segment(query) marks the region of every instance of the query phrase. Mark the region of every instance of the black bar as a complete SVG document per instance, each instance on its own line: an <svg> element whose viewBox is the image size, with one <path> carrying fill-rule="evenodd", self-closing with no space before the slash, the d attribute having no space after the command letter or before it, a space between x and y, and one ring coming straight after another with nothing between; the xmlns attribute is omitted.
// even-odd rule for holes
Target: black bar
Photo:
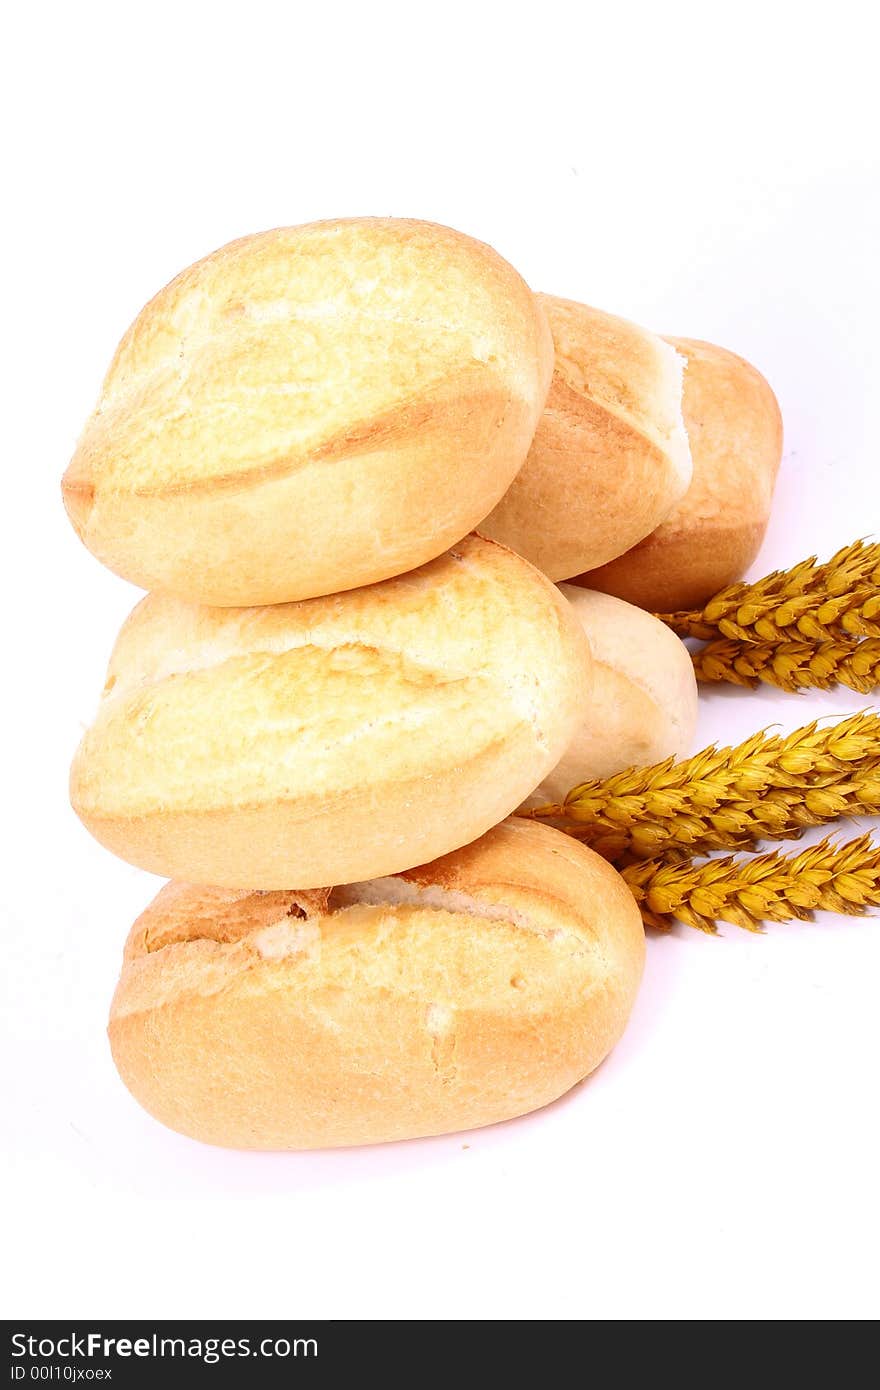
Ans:
<svg viewBox="0 0 880 1390"><path fill-rule="evenodd" d="M181 1379L185 1387L239 1385L245 1386L319 1384L322 1371L336 1382L347 1372L361 1379L377 1376L387 1383L395 1371L410 1384L429 1370L435 1375L449 1374L459 1381L481 1353L491 1358L493 1380L506 1368L519 1379L530 1373L545 1378L555 1354L548 1356L547 1340L530 1325L521 1324L514 1334L481 1321L442 1324L441 1329L429 1322L329 1320L205 1321L94 1320L60 1321L18 1319L5 1321L6 1366L0 1366L0 1388L45 1385L161 1387L163 1375ZM578 1345L571 1339L568 1350L574 1355Z"/></svg>
<svg viewBox="0 0 880 1390"><path fill-rule="evenodd" d="M0 1369L0 1387L48 1385L143 1387L161 1385L163 1376L178 1376L186 1387L241 1385L317 1384L320 1370L340 1372L348 1361L348 1336L343 1324L317 1321L125 1321L96 1319L89 1321L8 1320L4 1323L7 1367Z"/></svg>

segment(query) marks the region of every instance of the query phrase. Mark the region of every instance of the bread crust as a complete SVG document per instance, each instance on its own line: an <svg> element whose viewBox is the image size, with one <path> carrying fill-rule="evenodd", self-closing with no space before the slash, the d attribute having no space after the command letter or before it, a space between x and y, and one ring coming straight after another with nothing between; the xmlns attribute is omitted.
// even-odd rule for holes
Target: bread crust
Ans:
<svg viewBox="0 0 880 1390"><path fill-rule="evenodd" d="M782 455L783 429L778 402L768 382L748 361L714 344L683 338L669 338L669 342L687 359L684 383L684 412L695 467L690 489L664 522L631 550L601 567L578 577L574 582L605 591L656 613L700 607L724 587L741 578L758 554L769 520L773 491Z"/></svg>
<svg viewBox="0 0 880 1390"><path fill-rule="evenodd" d="M497 826L473 845L384 883L360 885L337 905L332 892L255 894L171 884L162 891L131 930L108 1028L114 1059L127 1088L150 1113L174 1130L206 1142L237 1148L298 1149L372 1143L467 1129L507 1119L549 1103L594 1069L621 1036L634 1001L644 962L644 933L632 896L614 870L591 851L548 827L514 819Z"/></svg>
<svg viewBox="0 0 880 1390"><path fill-rule="evenodd" d="M655 528L685 492L691 479L690 453L681 415L682 361L661 338L627 321L581 304L547 295L536 296L548 315L555 346L555 362L550 392L525 465L480 530L517 550L555 580L566 579L622 553Z"/></svg>
<svg viewBox="0 0 880 1390"><path fill-rule="evenodd" d="M546 578L509 550L472 535L452 551L410 574L353 592L284 605L247 609L210 609L154 593L138 604L117 639L99 712L75 756L71 774L72 804L94 836L121 857L164 876L232 887L281 888L292 881L307 889L398 872L471 841L512 811L562 754L576 726L590 680L589 646L569 607Z"/></svg>
<svg viewBox="0 0 880 1390"><path fill-rule="evenodd" d="M184 271L144 308L118 347L98 402L63 480L64 503L81 540L111 569L145 588L162 588L194 601L220 605L275 603L354 588L415 568L459 540L492 509L525 459L549 386L554 351L545 315L520 277L492 248L450 229L418 221L366 217L278 229L232 242Z"/></svg>
<svg viewBox="0 0 880 1390"><path fill-rule="evenodd" d="M698 719L698 689L690 654L682 641L663 623L647 612L610 595L564 584L558 586L584 628L593 656L592 695L584 702L577 730L561 761L524 803L529 807L562 801L576 784L595 778L602 779L633 766L649 766L670 757L684 758L691 750Z"/></svg>

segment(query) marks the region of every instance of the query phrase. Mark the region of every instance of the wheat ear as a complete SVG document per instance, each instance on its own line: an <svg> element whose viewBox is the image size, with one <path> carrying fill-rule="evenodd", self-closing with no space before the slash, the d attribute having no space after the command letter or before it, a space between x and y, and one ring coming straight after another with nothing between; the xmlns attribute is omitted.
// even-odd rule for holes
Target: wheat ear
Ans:
<svg viewBox="0 0 880 1390"><path fill-rule="evenodd" d="M647 768L632 768L602 780L596 779L575 786L561 803L550 803L522 814L553 823L617 864L676 852L691 855L717 849L740 848L765 839L797 838L805 828L845 817L880 814L880 715L864 712L820 727L816 720L786 736L758 733L734 748L711 746L682 762L670 759Z"/></svg>
<svg viewBox="0 0 880 1390"><path fill-rule="evenodd" d="M816 909L861 916L880 904L880 848L867 835L842 844L827 839L794 855L768 853L741 859L730 856L696 865L678 862L650 861L626 867L621 871L639 906L646 926L667 930L675 919L708 933L715 933L717 921L727 921L751 931L759 931L762 921L808 920Z"/></svg>
<svg viewBox="0 0 880 1390"><path fill-rule="evenodd" d="M687 610L657 615L680 635L711 641L722 637L738 642L773 643L805 639L814 644L847 638L880 637L880 545L859 540L837 552L830 560L820 565L814 556L785 571L776 571L753 583L736 583L722 590L700 610Z"/></svg>
<svg viewBox="0 0 880 1390"><path fill-rule="evenodd" d="M752 688L763 682L791 692L809 688L830 689L839 683L865 695L880 685L880 640L870 638L862 641L832 640L814 645L808 642L745 643L724 639L711 642L693 654L693 664L698 680L707 683L725 682Z"/></svg>

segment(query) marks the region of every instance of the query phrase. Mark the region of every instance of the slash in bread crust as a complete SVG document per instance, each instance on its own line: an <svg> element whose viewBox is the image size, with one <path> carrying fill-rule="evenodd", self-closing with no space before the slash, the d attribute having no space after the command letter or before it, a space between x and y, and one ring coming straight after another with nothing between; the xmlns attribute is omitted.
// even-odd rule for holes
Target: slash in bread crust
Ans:
<svg viewBox="0 0 880 1390"><path fill-rule="evenodd" d="M171 1128L206 1142L240 1148L286 1149L363 1144L471 1128L516 1116L552 1101L595 1068L619 1039L632 1007L643 967L644 939L640 916L623 881L605 861L561 833L532 822L511 820L438 862L389 879L334 891L257 893L168 885L135 924L128 941L109 1026L114 1059L128 1088L148 1111Z"/></svg>

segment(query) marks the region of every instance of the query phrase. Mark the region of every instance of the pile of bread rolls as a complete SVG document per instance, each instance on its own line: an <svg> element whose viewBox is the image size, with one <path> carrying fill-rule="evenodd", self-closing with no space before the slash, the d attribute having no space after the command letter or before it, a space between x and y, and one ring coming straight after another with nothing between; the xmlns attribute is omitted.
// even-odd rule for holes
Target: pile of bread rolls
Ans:
<svg viewBox="0 0 880 1390"><path fill-rule="evenodd" d="M649 611L696 604L744 571L763 537L782 442L778 407L764 379L740 358L704 343L662 338L597 309L534 293L491 248L448 228L402 219L353 219L278 230L237 240L184 271L146 306L122 340L62 485L66 509L84 544L112 570L150 591L125 622L114 648L97 716L74 757L72 803L90 832L123 859L171 879L131 929L109 1023L113 1057L130 1092L165 1125L208 1142L246 1148L310 1148L435 1134L504 1120L548 1103L596 1068L621 1035L637 992L645 950L640 916L622 879L599 857L558 831L512 814L526 805L560 798L575 782L688 751L696 720L696 689L687 649Z"/></svg>

